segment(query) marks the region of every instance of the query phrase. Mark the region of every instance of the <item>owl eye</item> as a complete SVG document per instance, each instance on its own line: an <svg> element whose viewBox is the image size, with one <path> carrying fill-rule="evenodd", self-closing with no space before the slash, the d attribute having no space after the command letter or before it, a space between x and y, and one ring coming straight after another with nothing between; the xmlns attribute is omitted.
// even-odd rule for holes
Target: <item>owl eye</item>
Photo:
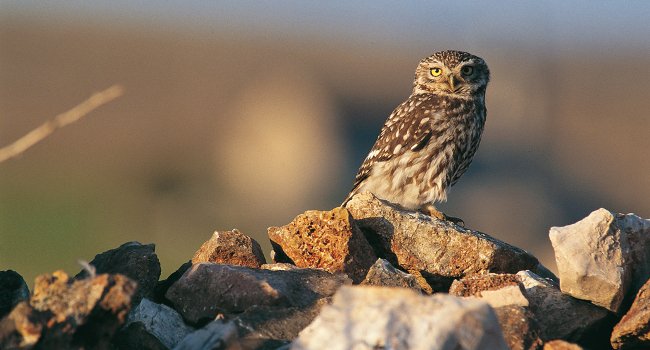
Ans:
<svg viewBox="0 0 650 350"><path fill-rule="evenodd" d="M430 69L431 75L435 77L440 76L442 73L442 69L437 67L435 67Z"/></svg>
<svg viewBox="0 0 650 350"><path fill-rule="evenodd" d="M474 71L474 68L471 66L465 66L461 68L461 74L467 76L472 75Z"/></svg>

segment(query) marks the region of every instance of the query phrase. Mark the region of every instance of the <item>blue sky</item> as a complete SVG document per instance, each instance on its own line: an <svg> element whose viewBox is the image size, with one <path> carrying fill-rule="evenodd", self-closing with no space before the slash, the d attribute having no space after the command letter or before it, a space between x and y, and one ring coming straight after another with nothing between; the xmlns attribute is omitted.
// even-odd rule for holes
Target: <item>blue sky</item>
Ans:
<svg viewBox="0 0 650 350"><path fill-rule="evenodd" d="M183 1L100 1L96 0L46 1L19 0L15 1L0 1L1 13L30 17L70 17L119 23L121 20L156 26L170 26L193 30L216 30L240 33L264 33L333 39L373 41L414 44L430 42L436 40L493 41L497 40L539 46L545 45L615 47L620 45L635 46L646 51L650 45L650 1L468 1L446 2L416 1L401 2L395 1L252 1L248 0L226 1L193 0Z"/></svg>

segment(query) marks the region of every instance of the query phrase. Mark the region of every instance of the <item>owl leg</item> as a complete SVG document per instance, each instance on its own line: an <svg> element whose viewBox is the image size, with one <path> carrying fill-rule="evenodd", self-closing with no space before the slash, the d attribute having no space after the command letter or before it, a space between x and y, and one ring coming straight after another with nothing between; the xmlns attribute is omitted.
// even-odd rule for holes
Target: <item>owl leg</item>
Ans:
<svg viewBox="0 0 650 350"><path fill-rule="evenodd" d="M437 218L437 219L447 221L453 222L453 223L464 227L464 222L462 219L446 215L438 210L431 204L427 204L422 206L419 211L426 215Z"/></svg>

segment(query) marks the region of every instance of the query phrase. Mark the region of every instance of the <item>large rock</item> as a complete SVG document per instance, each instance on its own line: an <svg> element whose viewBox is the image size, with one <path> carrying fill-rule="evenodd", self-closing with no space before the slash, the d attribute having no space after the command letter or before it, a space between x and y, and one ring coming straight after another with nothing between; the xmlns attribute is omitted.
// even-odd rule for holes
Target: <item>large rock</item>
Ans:
<svg viewBox="0 0 650 350"><path fill-rule="evenodd" d="M133 305L136 305L144 297L150 297L160 277L161 270L159 260L155 252L155 244L144 245L138 242L128 242L123 244L119 248L112 249L97 255L90 263L94 268L97 274L122 274L137 282L137 290L133 298ZM82 279L87 277L91 272L84 270L75 276L75 279Z"/></svg>
<svg viewBox="0 0 650 350"><path fill-rule="evenodd" d="M506 306L528 306L529 302L525 294L524 288L517 275L511 274L490 274L481 275L472 275L459 280L455 280L450 287L449 294L464 297L475 297L480 298L495 308Z"/></svg>
<svg viewBox="0 0 650 350"><path fill-rule="evenodd" d="M508 349L503 337L493 310L488 304L477 300L463 299L447 295L439 294L428 296L403 288L365 286L341 287L334 297L332 304L324 307L319 315L300 335L292 344L292 349L359 349L466 349Z"/></svg>
<svg viewBox="0 0 650 350"><path fill-rule="evenodd" d="M363 234L357 227L346 209L338 207L330 211L308 211L298 216L290 223L281 227L270 227L267 231L275 252L274 260L278 262L291 263L304 268L321 268L333 273L344 272L356 283L362 282L369 268L377 259L372 249Z"/></svg>
<svg viewBox="0 0 650 350"><path fill-rule="evenodd" d="M650 349L650 279L642 287L636 296L630 309L623 317L617 325L615 326L611 335L611 344L616 349Z"/></svg>
<svg viewBox="0 0 650 350"><path fill-rule="evenodd" d="M144 327L131 327L131 336L136 338L147 337L146 333L150 334L160 341L166 348L172 348L187 335L195 330L191 327L187 326L183 321L181 316L176 311L165 305L158 304L154 303L148 299L144 298L135 309L130 312L127 319L126 326L127 327L134 323L140 323ZM136 332L136 330L141 330L141 332Z"/></svg>
<svg viewBox="0 0 650 350"><path fill-rule="evenodd" d="M581 346L561 340L553 340L544 344L543 350L584 350Z"/></svg>
<svg viewBox="0 0 650 350"><path fill-rule="evenodd" d="M607 310L585 301L576 299L561 292L557 286L529 271L522 271L517 274L525 289L525 294L530 304L530 308L544 333L544 339L560 339L572 341L580 340L584 336L595 330L608 315Z"/></svg>
<svg viewBox="0 0 650 350"><path fill-rule="evenodd" d="M375 250L378 256L411 273L420 272L431 283L435 285L434 289L446 291L453 279L476 273L494 272L499 273L515 273L521 270L535 269L539 263L537 259L525 251L500 241L480 232L469 230L445 221L440 221L419 213L406 211L380 200L370 193L362 193L356 195L347 203L346 207ZM440 278L447 279L446 285Z"/></svg>
<svg viewBox="0 0 650 350"><path fill-rule="evenodd" d="M361 284L366 285L409 288L418 291L422 290L415 276L406 273L397 269L386 260L380 258L373 265L368 272Z"/></svg>
<svg viewBox="0 0 650 350"><path fill-rule="evenodd" d="M23 278L16 272L12 270L7 270L5 271L0 271L0 319L7 315L19 302L29 299L29 290Z"/></svg>
<svg viewBox="0 0 650 350"><path fill-rule="evenodd" d="M124 322L131 306L131 299L135 292L136 283L124 276L103 274L79 280L70 279L64 272L58 271L51 274L42 275L36 278L33 295L29 301L20 303L0 324L0 348L30 347L35 346L41 349L108 349L113 335Z"/></svg>
<svg viewBox="0 0 650 350"><path fill-rule="evenodd" d="M343 275L334 275L323 270L309 269L278 270L276 271L210 263L202 263L193 266L175 283L168 290L166 296L185 319L194 324L213 319L220 314L235 314L243 312L254 305L263 306L276 306L306 308L316 303L319 299L331 296L342 285L351 281Z"/></svg>
<svg viewBox="0 0 650 350"><path fill-rule="evenodd" d="M507 306L498 307L494 309L500 324L505 339L508 345L511 350L534 350L541 349L543 342L541 338L541 330L539 326L531 312L522 306L511 305Z"/></svg>
<svg viewBox="0 0 650 350"><path fill-rule="evenodd" d="M638 289L650 276L650 220L645 220L633 214L626 215L613 213L601 208L593 212L584 219L574 224L562 227L552 227L549 234L555 255L560 277L560 286L563 292L580 299L587 300L617 313L626 295L635 293Z"/></svg>
<svg viewBox="0 0 650 350"><path fill-rule="evenodd" d="M197 264L203 262L209 262L234 265L246 266L258 269L261 265L266 263L262 250L258 242L234 228L232 231L215 231L212 237L202 245L192 258L192 264Z"/></svg>

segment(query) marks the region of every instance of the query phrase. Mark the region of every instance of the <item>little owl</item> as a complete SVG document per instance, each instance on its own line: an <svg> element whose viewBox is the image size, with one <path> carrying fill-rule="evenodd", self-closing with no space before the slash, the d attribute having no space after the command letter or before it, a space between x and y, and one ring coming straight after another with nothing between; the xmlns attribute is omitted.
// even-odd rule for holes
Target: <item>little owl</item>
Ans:
<svg viewBox="0 0 650 350"><path fill-rule="evenodd" d="M483 59L465 52L448 50L438 52L420 61L416 69L412 92L408 99L399 105L387 119L374 145L358 171L352 190L345 200L343 206L357 193L367 191L382 199L410 210L418 210L441 219L461 220L446 216L434 208L433 203L446 200L449 187L453 186L469 166L478 147L486 118L485 95L489 77L489 70Z"/></svg>

